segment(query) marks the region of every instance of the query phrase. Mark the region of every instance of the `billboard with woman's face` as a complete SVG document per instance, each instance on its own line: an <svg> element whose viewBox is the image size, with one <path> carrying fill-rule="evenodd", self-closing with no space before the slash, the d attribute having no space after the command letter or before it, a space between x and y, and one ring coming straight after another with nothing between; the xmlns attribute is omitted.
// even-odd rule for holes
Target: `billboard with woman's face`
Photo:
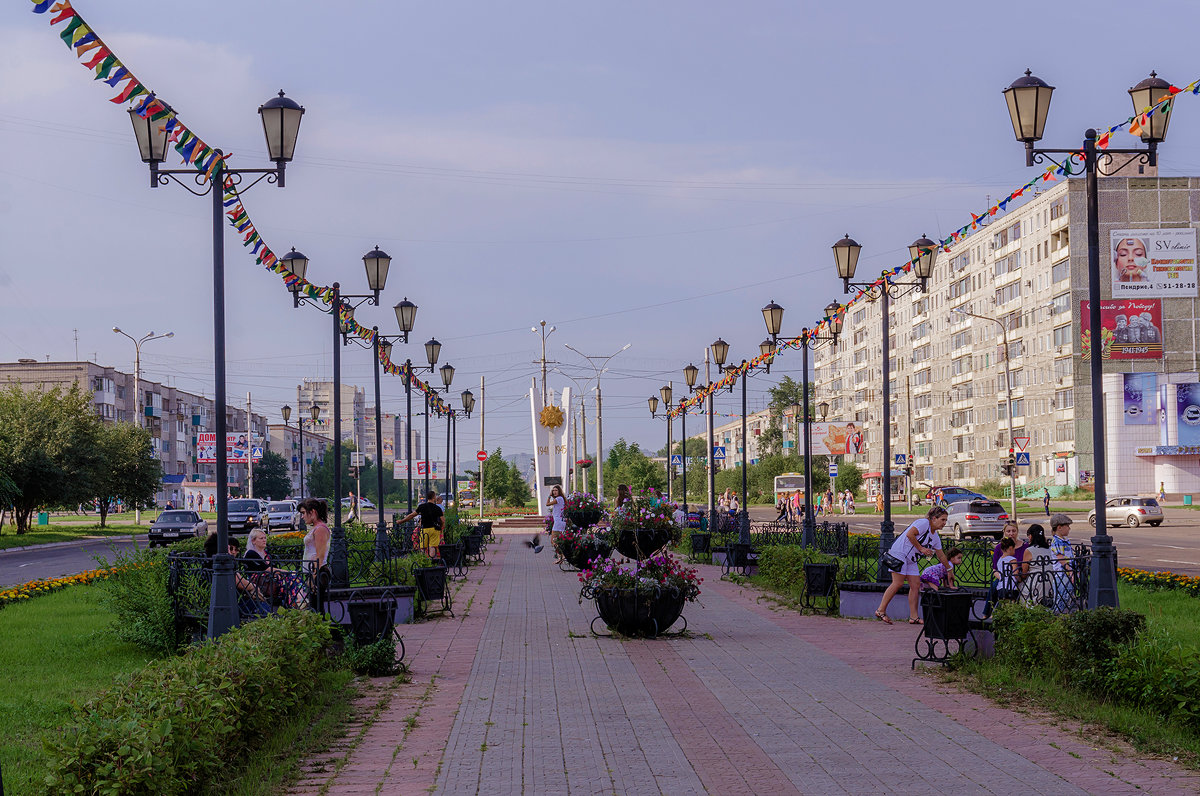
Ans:
<svg viewBox="0 0 1200 796"><path fill-rule="evenodd" d="M1196 230L1188 228L1170 229L1114 230L1110 232L1110 255L1113 298L1151 298L1196 297L1198 292L1196 261Z"/></svg>

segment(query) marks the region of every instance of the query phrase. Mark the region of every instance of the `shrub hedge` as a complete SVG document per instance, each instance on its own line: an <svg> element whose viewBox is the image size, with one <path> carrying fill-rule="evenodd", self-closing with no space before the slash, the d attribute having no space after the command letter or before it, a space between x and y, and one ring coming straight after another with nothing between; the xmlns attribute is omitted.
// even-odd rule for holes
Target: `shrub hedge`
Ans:
<svg viewBox="0 0 1200 796"><path fill-rule="evenodd" d="M1045 607L1002 602L995 612L996 662L1023 672L1036 669L1068 689L1110 702L1152 711L1165 721L1178 723L1193 730L1200 730L1200 654L1161 634L1145 632L1145 616L1134 611L1104 607L1063 616L1054 615Z"/></svg>
<svg viewBox="0 0 1200 796"><path fill-rule="evenodd" d="M143 794L179 794L195 792L212 776L259 741L274 723L309 696L326 661L332 631L325 619L308 611L282 611L234 630L215 642L192 648L182 656L156 661L137 673L118 680L114 686L83 705L74 707L71 722L44 740L53 762L44 781L50 793Z"/></svg>
<svg viewBox="0 0 1200 796"><path fill-rule="evenodd" d="M758 577L764 583L774 589L789 594L800 594L804 588L804 565L808 563L829 563L838 559L797 545L769 545L761 549L758 560Z"/></svg>

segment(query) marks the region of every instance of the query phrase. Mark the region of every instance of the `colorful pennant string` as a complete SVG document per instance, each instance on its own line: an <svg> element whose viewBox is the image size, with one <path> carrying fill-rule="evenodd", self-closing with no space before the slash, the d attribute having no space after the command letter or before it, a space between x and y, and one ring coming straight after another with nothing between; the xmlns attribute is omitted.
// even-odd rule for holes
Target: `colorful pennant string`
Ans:
<svg viewBox="0 0 1200 796"><path fill-rule="evenodd" d="M94 73L94 78L115 89L124 84L110 101L116 104L137 103L133 109L140 117L164 123L161 128L184 164L193 166L209 182L230 154L219 154L180 121L174 110L148 90L80 16L69 0L31 0L33 14L51 13L50 26L66 23L58 35L80 60L89 57L83 65ZM238 232L258 264L279 275L288 289L327 305L333 304L333 289L314 285L286 268L256 230L231 178L221 179L228 223ZM990 218L1006 212L1009 204L1040 183L1054 182L1073 173L1053 163L1037 176L977 214L971 211L971 220L935 245L945 251ZM670 417L677 417L684 407L697 407L715 391L731 387L749 371L773 360L782 351L799 348L804 342L805 331L800 336L779 342L777 349L730 368L718 382L699 390L669 410ZM1185 94L1200 95L1200 78L1181 88L1171 86L1161 101L1116 125L1098 128L1097 149L1108 149L1114 133L1124 130L1138 137L1154 115L1169 110L1176 97ZM806 331L811 340L829 328L829 324L843 318L854 305L913 269L915 258L884 272L870 285ZM399 376L426 395L433 409L440 414L456 411L443 402L437 389L419 380L407 365L395 365L380 347L380 364L387 373ZM339 313L345 332L373 344L375 333L355 321L352 309L343 305ZM1082 161L1082 148L1071 157Z"/></svg>

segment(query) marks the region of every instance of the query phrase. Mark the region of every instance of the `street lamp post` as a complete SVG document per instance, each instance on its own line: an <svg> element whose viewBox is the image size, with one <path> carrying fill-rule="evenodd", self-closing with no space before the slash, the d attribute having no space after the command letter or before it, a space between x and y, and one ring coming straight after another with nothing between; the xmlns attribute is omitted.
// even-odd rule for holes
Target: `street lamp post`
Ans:
<svg viewBox="0 0 1200 796"><path fill-rule="evenodd" d="M1007 422L1010 442L1009 446L1010 458L1008 462L1010 479L1010 516L1014 523L1017 519L1016 496L1016 464L1010 457L1015 448L1015 440L1013 420L1013 412L1012 383L1009 361L1010 357L1007 338L1008 324L1001 319L972 313L961 308L954 308L952 312L966 316L996 323L1000 326L1002 333L1002 341L1004 348L1004 360L1006 384L1007 408Z"/></svg>
<svg viewBox="0 0 1200 796"><path fill-rule="evenodd" d="M284 188L286 164L292 160L304 109L280 91L278 96L270 99L259 108L270 160L275 163L271 169L235 169L228 166L221 150L215 150L211 173L207 177L194 168L163 170L159 165L165 161L169 142L165 124L140 115L136 109L130 109L130 116L142 161L149 166L151 188L173 181L198 197L211 193L213 256L214 373L215 432L216 436L217 553L214 557L208 628L210 638L217 638L239 624L233 558L228 555L228 524L227 519L228 477L225 441L227 425L224 278L224 187L238 187L245 175L259 175L244 191L265 179ZM183 174L189 176L200 189L194 188L180 179Z"/></svg>
<svg viewBox="0 0 1200 796"><path fill-rule="evenodd" d="M847 235L832 246L838 273L843 280L844 292L849 293L852 287L860 288L871 300L881 299L882 331L882 371L883 413L882 419L883 457L881 472L881 487L884 491L884 516L882 521L879 546L880 562L878 569L878 582L890 579L890 572L882 564L882 556L891 546L894 540L894 524L891 518L891 482L890 341L890 301L913 291L924 292L932 272L938 245L924 235L908 246L915 282L902 282L896 277L888 276L877 282L852 282L862 247Z"/></svg>
<svg viewBox="0 0 1200 796"><path fill-rule="evenodd" d="M408 335L414 325L417 307L406 298L393 308L401 331L399 335L386 336L379 333L377 326L373 328L373 345L375 404L375 417L378 520L376 538L376 551L378 560L383 560L386 554L387 542L387 528L384 505L382 426L380 375L382 360L391 361L391 353L394 340L408 344Z"/></svg>
<svg viewBox="0 0 1200 796"><path fill-rule="evenodd" d="M681 450L683 493L683 513L688 514L687 477L687 443L688 439L686 431L687 404L685 399L681 404L681 435L682 443ZM694 364L690 364L684 368L685 382L690 394L696 391L695 386L699 370Z"/></svg>
<svg viewBox="0 0 1200 796"><path fill-rule="evenodd" d="M715 457L714 422L714 392L712 388L713 381L710 379L707 387L709 391L707 410L708 416L707 421L709 457L708 501L709 505L709 527L711 532L716 532L718 525L718 513L716 497L715 476L716 465ZM721 337L712 343L706 353L706 372L707 370L707 361L710 354L719 376L728 355L729 346Z"/></svg>
<svg viewBox="0 0 1200 796"><path fill-rule="evenodd" d="M1151 117L1142 119L1140 138L1147 144L1147 150L1110 148L1097 152L1097 130L1085 130L1082 149L1039 149L1034 146L1042 137L1054 88L1027 71L1004 91L1015 137L1025 145L1027 167L1048 160L1057 164L1069 178L1082 167L1085 176L1088 268L1089 324L1094 342L1099 340L1101 325L1100 264L1097 170L1101 158L1112 173L1135 161L1153 167L1157 166L1157 147L1165 138L1171 114L1171 103L1166 104ZM1093 343L1090 361L1092 434L1095 482L1094 504L1096 521L1088 583L1088 605L1093 608L1101 606L1118 606L1115 552L1105 519L1106 481L1105 424L1102 383L1102 360L1099 343ZM1128 91L1137 115L1170 95L1171 84L1152 73ZM1128 158L1117 168L1112 168L1116 154Z"/></svg>
<svg viewBox="0 0 1200 796"><path fill-rule="evenodd" d="M391 258L377 246L362 257L370 294L343 294L339 281L333 283L330 305L334 333L333 356L333 413L334 521L330 536L329 562L331 574L331 586L344 587L349 585L348 546L341 516L342 482L341 435L341 348L352 340L348 334L354 310L363 304L379 305L380 294L386 285ZM303 277L307 272L308 258L293 248L283 259L292 271ZM298 307L309 303L311 299L300 296L298 285L293 290L293 306ZM358 506L353 506L357 517ZM379 405L377 392L377 411ZM376 356L378 368L378 350Z"/></svg>
<svg viewBox="0 0 1200 796"><path fill-rule="evenodd" d="M144 428L143 415L144 415L140 385L140 348L145 343L155 339L172 338L175 332L157 335L152 331L139 338L135 338L114 325L112 331L129 339L134 343L135 351L134 385L136 422L139 428ZM140 505L135 502L135 524L140 524Z"/></svg>
<svg viewBox="0 0 1200 796"><path fill-rule="evenodd" d="M748 512L748 476L749 456L747 406L747 382L750 375L755 369L744 359L740 366L730 365L728 370L732 372L743 370L739 380L741 384L741 443L742 447L741 458L741 502L738 516L739 524L739 544L750 545L750 522ZM765 355L775 350L775 343L771 340L764 340L760 345L760 353ZM760 368L769 373L770 362ZM716 345L714 342L714 355Z"/></svg>
<svg viewBox="0 0 1200 796"><path fill-rule="evenodd" d="M815 544L815 519L813 515L812 484L811 422L808 353L813 344L828 341L835 345L842 326L842 319L837 316L838 303L832 302L824 308L829 332L813 333L806 327L802 329L800 339L802 348L803 438L804 473L804 514L802 530L803 545L807 547ZM762 311L772 346L776 345L785 309L772 300Z"/></svg>
<svg viewBox="0 0 1200 796"><path fill-rule="evenodd" d="M631 343L627 343L615 353L607 356L592 356L586 355L569 345L563 346L588 361L594 371L596 382L596 396L597 410L596 433L597 444L596 448L597 488L597 496L599 500L604 500L603 479L603 431L602 399L600 377L607 370L606 365L610 360L631 347ZM600 364L596 365L596 360L600 360Z"/></svg>
<svg viewBox="0 0 1200 796"><path fill-rule="evenodd" d="M672 422L670 410L673 405L672 401L673 395L673 384L669 383L660 388L660 394L664 407L664 412L666 420L667 444L666 470L667 482L667 500L672 501L672 475L671 458L672 436Z"/></svg>
<svg viewBox="0 0 1200 796"><path fill-rule="evenodd" d="M446 461L446 470L444 474L446 481L446 493L451 493L450 483L451 473L451 448L452 422L454 413L453 409L448 408L446 412L447 416ZM453 366L446 362L439 370L443 382L444 390L448 396L455 369Z"/></svg>
<svg viewBox="0 0 1200 796"><path fill-rule="evenodd" d="M460 395L465 415L469 420L473 411L475 403L475 399L473 393L469 390L464 390ZM457 478L456 469L458 457L457 450L457 441L456 437L457 421L455 418L454 429L454 464L455 470L453 479L454 487L454 499L457 508Z"/></svg>

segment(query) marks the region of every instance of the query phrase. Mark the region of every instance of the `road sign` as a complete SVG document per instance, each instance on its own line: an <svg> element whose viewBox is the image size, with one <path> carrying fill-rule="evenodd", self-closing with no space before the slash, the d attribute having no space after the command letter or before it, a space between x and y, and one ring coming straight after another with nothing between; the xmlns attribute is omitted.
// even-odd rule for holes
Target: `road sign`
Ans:
<svg viewBox="0 0 1200 796"><path fill-rule="evenodd" d="M671 466L683 466L683 459L682 455L678 454L671 455L670 462Z"/></svg>
<svg viewBox="0 0 1200 796"><path fill-rule="evenodd" d="M1026 448L1030 440L1030 437L1026 436L1014 437L1014 443L1018 451L1025 451ZM1024 463L1028 464L1028 460Z"/></svg>
<svg viewBox="0 0 1200 796"><path fill-rule="evenodd" d="M256 460L263 458L264 450L262 446L253 448L252 456Z"/></svg>
<svg viewBox="0 0 1200 796"><path fill-rule="evenodd" d="M484 450L479 450L477 453L477 460L481 462L485 461L488 456L487 452Z"/></svg>
<svg viewBox="0 0 1200 796"><path fill-rule="evenodd" d="M900 467L906 466L907 462L907 455L903 453L894 454L894 465Z"/></svg>
<svg viewBox="0 0 1200 796"><path fill-rule="evenodd" d="M831 478L836 478L838 474L838 466L837 462L829 462L828 473Z"/></svg>
<svg viewBox="0 0 1200 796"><path fill-rule="evenodd" d="M726 450L725 446L713 446L713 460L725 460L726 456Z"/></svg>
<svg viewBox="0 0 1200 796"><path fill-rule="evenodd" d="M1025 451L1020 451L1015 454L1015 464L1018 466L1030 466L1030 453Z"/></svg>

